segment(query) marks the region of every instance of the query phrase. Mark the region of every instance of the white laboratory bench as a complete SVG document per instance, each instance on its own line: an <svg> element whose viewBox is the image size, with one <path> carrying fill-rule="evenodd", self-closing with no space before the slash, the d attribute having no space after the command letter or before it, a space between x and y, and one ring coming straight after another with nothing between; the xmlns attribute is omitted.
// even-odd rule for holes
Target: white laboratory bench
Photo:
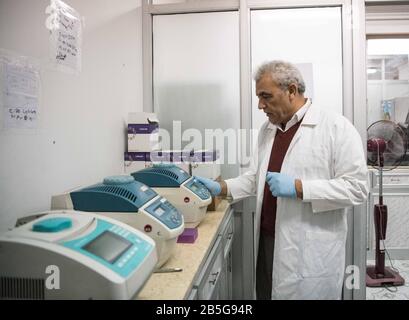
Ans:
<svg viewBox="0 0 409 320"><path fill-rule="evenodd" d="M141 300L171 300L194 299L232 299L232 244L234 232L233 211L227 200L223 200L219 205L216 211L208 211L204 219L198 227L198 237L194 243L190 244L177 243L176 247L171 257L161 268L182 268L182 272L162 273L153 273L143 288L135 298Z"/></svg>

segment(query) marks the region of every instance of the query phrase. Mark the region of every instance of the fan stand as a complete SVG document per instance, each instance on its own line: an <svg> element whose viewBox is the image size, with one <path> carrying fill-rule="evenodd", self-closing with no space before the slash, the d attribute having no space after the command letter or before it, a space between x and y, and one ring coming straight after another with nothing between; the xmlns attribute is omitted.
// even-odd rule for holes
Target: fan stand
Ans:
<svg viewBox="0 0 409 320"><path fill-rule="evenodd" d="M369 287L378 287L386 285L396 286L400 286L404 285L405 281L397 272L388 267L385 267L385 248L381 246L381 240L385 240L386 235L387 217L387 206L383 204L383 196L382 194L383 190L382 186L383 172L383 159L381 159L380 173L379 178L380 178L379 185L379 204L374 204L374 218L376 241L376 249L375 266L367 266L366 271L366 285ZM379 157L383 158L382 153Z"/></svg>

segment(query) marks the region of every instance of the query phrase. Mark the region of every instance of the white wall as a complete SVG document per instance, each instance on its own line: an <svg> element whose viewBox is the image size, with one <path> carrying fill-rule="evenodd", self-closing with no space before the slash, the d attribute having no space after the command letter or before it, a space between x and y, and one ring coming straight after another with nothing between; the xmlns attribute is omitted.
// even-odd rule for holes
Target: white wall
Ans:
<svg viewBox="0 0 409 320"><path fill-rule="evenodd" d="M305 96L311 98L314 104L339 113L343 113L343 81L342 54L342 24L341 9L337 7L322 8L302 8L261 10L251 11L251 43L252 69L254 73L263 62L274 60L283 60L296 64L302 73L307 86ZM252 127L259 129L266 120L265 114L258 109L258 99L255 94L255 83L253 80L252 85ZM298 39L293 41L288 39Z"/></svg>
<svg viewBox="0 0 409 320"><path fill-rule="evenodd" d="M16 218L49 209L51 195L82 185L87 185L98 182L106 176L123 173L123 153L125 149L125 122L128 111L142 111L142 28L141 0L65 0L65 2L77 10L85 19L85 27L83 33L82 71L78 76L52 70L47 62L48 52L48 31L45 26L46 15L45 8L49 5L49 0L0 0L0 48L5 49L30 58L35 63L39 64L41 72L41 85L40 118L38 130L6 129L0 123L0 232L14 225Z"/></svg>

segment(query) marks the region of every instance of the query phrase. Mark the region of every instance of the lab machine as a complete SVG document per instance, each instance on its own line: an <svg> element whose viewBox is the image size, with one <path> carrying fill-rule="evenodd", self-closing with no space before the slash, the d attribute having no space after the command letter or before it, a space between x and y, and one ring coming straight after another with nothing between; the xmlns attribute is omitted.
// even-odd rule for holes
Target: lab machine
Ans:
<svg viewBox="0 0 409 320"><path fill-rule="evenodd" d="M157 194L154 190L130 176L114 176L105 178L102 183L79 189L58 195L52 197L51 205L52 209L72 209L80 211L95 212L101 215L116 219L133 227L143 232L147 235L155 240L159 258L157 265L158 268L164 264L171 255L177 242L177 237L184 231L184 221L183 217L177 209L165 198Z"/></svg>
<svg viewBox="0 0 409 320"><path fill-rule="evenodd" d="M131 174L135 179L152 188L161 195L165 197L183 214L186 227L196 227L203 219L207 210L207 206L211 203L211 195L209 191L201 182L190 176L187 172L171 163L169 164L162 163L157 164L152 167L140 170Z"/></svg>
<svg viewBox="0 0 409 320"><path fill-rule="evenodd" d="M136 295L149 278L157 262L157 253L155 249L155 242L149 237L129 226L113 219L90 213L69 211L51 211L44 213L41 217L4 233L0 237L0 299L129 299Z"/></svg>

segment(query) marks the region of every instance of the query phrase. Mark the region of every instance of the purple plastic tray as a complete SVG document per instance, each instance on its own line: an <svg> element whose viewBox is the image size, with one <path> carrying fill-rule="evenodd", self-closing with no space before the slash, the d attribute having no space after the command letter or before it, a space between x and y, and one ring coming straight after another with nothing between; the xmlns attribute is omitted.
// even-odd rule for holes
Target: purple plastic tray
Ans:
<svg viewBox="0 0 409 320"><path fill-rule="evenodd" d="M198 232L197 228L185 228L182 234L180 235L179 236L177 240L178 243L194 243L198 236Z"/></svg>

